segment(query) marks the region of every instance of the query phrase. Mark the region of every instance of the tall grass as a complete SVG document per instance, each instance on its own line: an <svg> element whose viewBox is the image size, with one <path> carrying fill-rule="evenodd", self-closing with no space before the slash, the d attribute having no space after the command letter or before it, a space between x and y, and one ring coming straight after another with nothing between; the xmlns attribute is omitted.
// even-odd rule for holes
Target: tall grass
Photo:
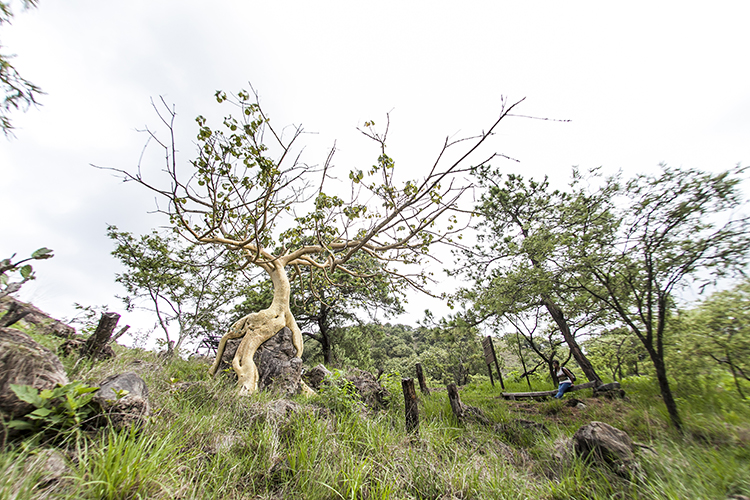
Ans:
<svg viewBox="0 0 750 500"><path fill-rule="evenodd" d="M420 395L420 423L418 435L406 433L399 375L390 376L386 383L394 393L389 409L368 411L345 394L329 394L283 403L264 393L238 399L233 383L208 378L205 364L182 360L163 361L149 352L121 350L115 360L103 364L63 360L72 377L93 385L109 374L131 370L139 372L149 384L153 413L145 427L133 431L89 433L77 447L62 450L68 468L58 480L49 483L36 455L43 445L30 439L7 446L0 454L0 499L64 498L75 499L249 499L253 498L356 499L498 499L723 498L735 494L750 495L750 409L730 391L716 391L711 382L675 386L688 431L684 437L672 432L655 384L645 376L624 382L629 401L592 399L583 391L573 396L584 400L586 408L572 408L559 401L536 402L503 400L501 387L481 378L460 390L463 402L481 409L495 423L509 425L521 419L544 424L551 435L520 428L510 433L480 424L461 424L453 417L444 388L435 387L429 396ZM637 465L627 473L593 465L574 456L567 442L576 429L596 419L623 429L642 445ZM506 380L506 391L527 391L526 381ZM550 382L537 379L534 390L552 389Z"/></svg>

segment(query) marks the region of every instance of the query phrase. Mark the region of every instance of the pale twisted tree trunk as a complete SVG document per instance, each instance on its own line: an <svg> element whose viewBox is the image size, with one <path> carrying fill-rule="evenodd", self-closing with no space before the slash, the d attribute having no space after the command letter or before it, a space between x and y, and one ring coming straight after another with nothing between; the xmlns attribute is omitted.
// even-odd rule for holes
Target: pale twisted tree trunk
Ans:
<svg viewBox="0 0 750 500"><path fill-rule="evenodd" d="M222 338L219 344L215 361L208 373L214 376L219 365L227 340L243 337L232 363L233 368L237 375L241 394L246 395L256 392L258 388L258 370L253 360L254 355L259 346L272 337L285 326L291 330L293 335L293 343L297 350L297 356L301 357L303 350L302 334L290 310L290 283L285 269L286 259L279 259L260 265L269 275L272 281L274 292L272 303L267 309L247 315L236 322ZM300 381L305 392L312 392L304 383Z"/></svg>

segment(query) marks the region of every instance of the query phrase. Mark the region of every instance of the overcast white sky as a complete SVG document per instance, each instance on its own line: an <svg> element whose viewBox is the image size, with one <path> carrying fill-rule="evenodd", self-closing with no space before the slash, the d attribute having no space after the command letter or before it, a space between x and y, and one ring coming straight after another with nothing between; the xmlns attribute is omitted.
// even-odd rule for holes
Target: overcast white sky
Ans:
<svg viewBox="0 0 750 500"><path fill-rule="evenodd" d="M0 256L25 255L44 245L55 250L55 258L35 264L39 279L25 287L20 296L56 316L71 316L73 302L121 310L113 277L118 270L105 231L107 223L140 234L162 222L151 214L155 203L148 193L91 167L91 163L122 168L135 166L146 138L135 130L157 122L149 98L163 96L176 106L183 161L190 159L195 115L215 113L215 90L236 91L252 83L275 124L301 123L310 132L307 163L323 162L324 148L336 141L341 152L335 163L343 172L372 165L378 152L355 131L367 120L381 121L391 111L390 154L413 172L432 161L446 136L470 135L488 127L498 114L502 95L513 101L526 97L518 113L571 120L569 124L516 119L505 124L491 147L521 161L508 170L565 182L573 165L639 172L655 169L660 162L715 171L750 162L750 44L747 37L750 2L499 2L368 2L136 0L117 2L94 0L41 0L37 10L18 13L12 26L0 30L3 53L17 53L14 63L23 76L44 88L43 107L14 115L15 139L0 139ZM414 299L412 317L419 318L425 303ZM146 327L139 318L124 316L121 322Z"/></svg>

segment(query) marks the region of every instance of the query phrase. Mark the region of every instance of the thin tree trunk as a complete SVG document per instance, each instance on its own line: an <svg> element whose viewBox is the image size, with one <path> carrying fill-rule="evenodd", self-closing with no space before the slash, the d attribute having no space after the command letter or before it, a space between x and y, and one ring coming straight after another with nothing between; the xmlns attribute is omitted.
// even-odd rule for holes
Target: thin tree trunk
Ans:
<svg viewBox="0 0 750 500"><path fill-rule="evenodd" d="M519 354L520 360L521 360L524 373L530 392L532 389L529 377L524 358L520 341L520 335L518 331L517 334L517 338Z"/></svg>
<svg viewBox="0 0 750 500"><path fill-rule="evenodd" d="M110 338L109 342L110 344L115 342L130 329L130 325L126 325L120 329L117 333Z"/></svg>
<svg viewBox="0 0 750 500"><path fill-rule="evenodd" d="M601 384L601 380L595 370L582 351L571 332L568 324L560 307L548 298L543 298L543 302L546 308L558 326L560 331L569 347L571 353L589 381Z"/></svg>
<svg viewBox="0 0 750 500"><path fill-rule="evenodd" d="M729 364L730 368L736 387L741 398L744 399L745 397L738 379L735 368L734 364L732 361L730 353L730 348L725 350L727 358L727 363Z"/></svg>
<svg viewBox="0 0 750 500"><path fill-rule="evenodd" d="M332 351L329 337L328 337L327 333L322 330L319 338L321 347L321 351L323 356L324 366L331 366L332 360Z"/></svg>
<svg viewBox="0 0 750 500"><path fill-rule="evenodd" d="M678 412L677 405L672 393L667 376L666 367L663 360L657 355L656 351L649 349L648 351L653 363L661 395L669 415L672 424L681 434L683 431L683 427L681 419Z"/></svg>
<svg viewBox="0 0 750 500"><path fill-rule="evenodd" d="M325 366L332 366L332 348L330 338L328 331L327 316L328 318L328 308L325 304L321 304L319 313L317 319L318 328L320 333L319 340Z"/></svg>

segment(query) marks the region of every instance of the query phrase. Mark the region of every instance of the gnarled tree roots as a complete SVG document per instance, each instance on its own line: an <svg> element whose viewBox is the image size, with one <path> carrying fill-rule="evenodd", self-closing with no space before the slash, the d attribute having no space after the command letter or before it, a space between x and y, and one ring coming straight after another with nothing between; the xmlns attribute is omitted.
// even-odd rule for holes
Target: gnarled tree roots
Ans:
<svg viewBox="0 0 750 500"><path fill-rule="evenodd" d="M293 337L292 341L297 351L297 356L301 356L303 348L303 342L301 332L288 308L276 307L272 304L271 308L258 312L249 314L233 324L229 331L221 339L217 351L217 356L209 371L210 375L214 376L219 366L228 340L239 338L243 338L233 359L232 366L238 377L240 395L248 395L257 391L259 378L258 370L253 360L256 351L265 342L286 326L292 331ZM313 394L313 392L304 382L300 381L303 393Z"/></svg>

